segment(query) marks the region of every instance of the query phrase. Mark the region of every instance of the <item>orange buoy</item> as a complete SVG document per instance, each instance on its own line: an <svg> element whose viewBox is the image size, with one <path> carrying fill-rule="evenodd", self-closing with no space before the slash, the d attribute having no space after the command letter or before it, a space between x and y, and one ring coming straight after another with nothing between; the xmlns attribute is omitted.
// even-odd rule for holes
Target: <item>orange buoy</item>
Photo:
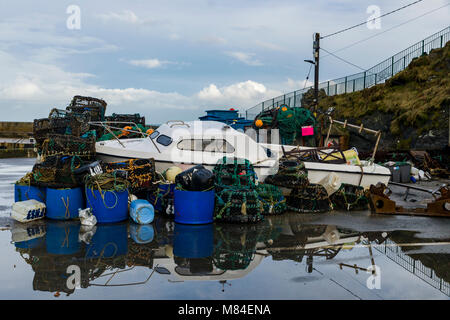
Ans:
<svg viewBox="0 0 450 320"><path fill-rule="evenodd" d="M283 113L285 111L287 111L287 107L285 106L283 107L282 108Z"/></svg>
<svg viewBox="0 0 450 320"><path fill-rule="evenodd" d="M151 135L154 131L155 130L151 128L147 130L146 133L146 134Z"/></svg>
<svg viewBox="0 0 450 320"><path fill-rule="evenodd" d="M259 119L255 121L256 128L257 127L259 128L263 126L263 121Z"/></svg>

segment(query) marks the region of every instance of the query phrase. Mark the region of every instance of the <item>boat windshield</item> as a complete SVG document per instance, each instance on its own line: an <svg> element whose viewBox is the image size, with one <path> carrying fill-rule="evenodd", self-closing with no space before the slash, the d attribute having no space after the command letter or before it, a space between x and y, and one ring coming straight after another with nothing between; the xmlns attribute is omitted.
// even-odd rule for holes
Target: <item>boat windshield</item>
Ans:
<svg viewBox="0 0 450 320"><path fill-rule="evenodd" d="M158 131L154 131L150 136L151 139L155 139L159 134L159 132Z"/></svg>

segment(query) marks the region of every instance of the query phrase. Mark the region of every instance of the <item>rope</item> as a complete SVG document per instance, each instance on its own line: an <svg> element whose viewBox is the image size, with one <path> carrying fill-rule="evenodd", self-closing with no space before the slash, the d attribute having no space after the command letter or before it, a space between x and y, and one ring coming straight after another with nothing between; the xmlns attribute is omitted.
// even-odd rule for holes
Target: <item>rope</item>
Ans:
<svg viewBox="0 0 450 320"><path fill-rule="evenodd" d="M67 204L66 202L64 198L65 197L61 197L61 199L66 210L65 211L65 217L66 219L70 219L69 201L69 196L67 196Z"/></svg>

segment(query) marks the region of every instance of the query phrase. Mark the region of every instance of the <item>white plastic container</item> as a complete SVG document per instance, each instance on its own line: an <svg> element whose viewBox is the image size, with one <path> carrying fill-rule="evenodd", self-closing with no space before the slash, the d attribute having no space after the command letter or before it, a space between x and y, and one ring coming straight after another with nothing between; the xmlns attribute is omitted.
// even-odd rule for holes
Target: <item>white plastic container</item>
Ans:
<svg viewBox="0 0 450 320"><path fill-rule="evenodd" d="M31 200L22 201L14 203L12 207L11 218L17 221L26 223L32 221L36 220L41 219L45 216L46 210L46 205L43 203L33 199Z"/></svg>
<svg viewBox="0 0 450 320"><path fill-rule="evenodd" d="M333 172L332 172L326 176L321 180L317 183L323 186L326 190L328 194L328 196L332 195L334 193L340 188L341 184L339 175Z"/></svg>

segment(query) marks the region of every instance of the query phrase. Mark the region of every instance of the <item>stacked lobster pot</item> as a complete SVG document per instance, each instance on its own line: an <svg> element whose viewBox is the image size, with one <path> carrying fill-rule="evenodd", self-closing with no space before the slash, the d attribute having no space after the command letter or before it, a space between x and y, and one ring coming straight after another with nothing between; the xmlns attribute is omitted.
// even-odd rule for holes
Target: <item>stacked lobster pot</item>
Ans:
<svg viewBox="0 0 450 320"><path fill-rule="evenodd" d="M256 187L256 174L252 165L247 159L228 158L224 157L214 168L216 197L214 220L219 221L242 223L255 223L263 219L262 213L263 209Z"/></svg>
<svg viewBox="0 0 450 320"><path fill-rule="evenodd" d="M314 213L330 211L332 209L330 200L326 190L321 184L313 184L309 182L304 164L297 161L287 160L285 161L281 161L278 172L274 175L268 176L265 181L267 183L278 186L281 188L286 198L287 209L293 211L301 213Z"/></svg>

